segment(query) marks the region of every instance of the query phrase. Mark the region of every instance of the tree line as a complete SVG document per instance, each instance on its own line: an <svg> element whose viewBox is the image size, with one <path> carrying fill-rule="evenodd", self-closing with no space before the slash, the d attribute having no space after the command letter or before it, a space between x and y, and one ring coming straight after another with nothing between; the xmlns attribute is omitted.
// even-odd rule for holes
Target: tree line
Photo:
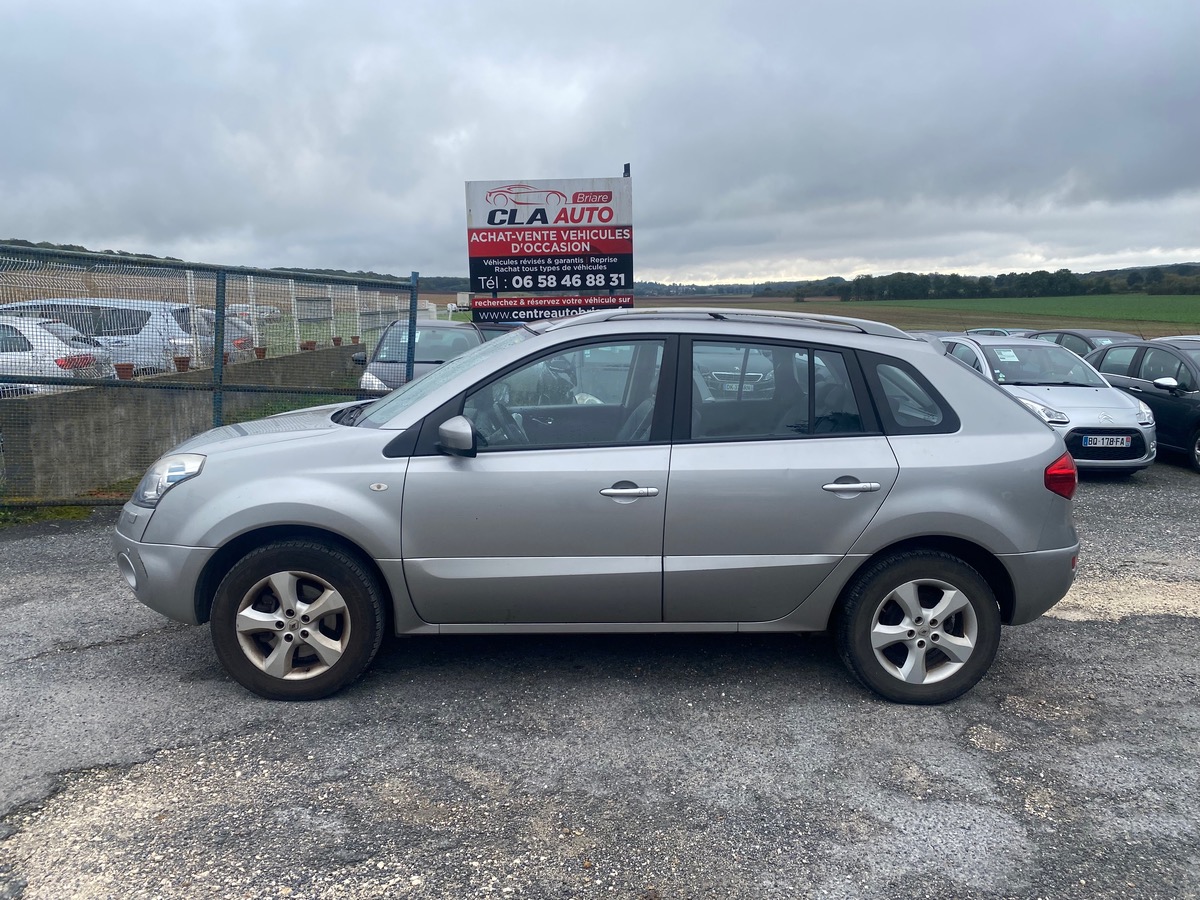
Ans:
<svg viewBox="0 0 1200 900"><path fill-rule="evenodd" d="M1174 266L1101 272L1080 276L1065 268L1052 272L1044 270L988 276L931 273L923 274L901 272L881 276L861 275L848 282L832 285L832 293L847 301L943 299L965 299L995 297L1054 297L1127 293L1172 294L1200 294L1200 265L1185 264ZM798 301L810 295L810 285L800 284L794 292Z"/></svg>

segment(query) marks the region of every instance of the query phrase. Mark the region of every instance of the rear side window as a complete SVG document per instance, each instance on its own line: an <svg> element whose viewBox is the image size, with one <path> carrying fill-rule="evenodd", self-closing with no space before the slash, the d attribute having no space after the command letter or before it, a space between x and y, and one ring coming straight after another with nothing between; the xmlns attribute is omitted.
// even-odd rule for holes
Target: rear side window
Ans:
<svg viewBox="0 0 1200 900"><path fill-rule="evenodd" d="M1069 350L1081 356L1085 355L1092 349L1085 340L1074 335L1068 334L1063 334L1060 343ZM1108 342L1101 339L1100 344Z"/></svg>
<svg viewBox="0 0 1200 900"><path fill-rule="evenodd" d="M1098 368L1102 373L1120 376L1129 376L1129 370L1130 364L1138 348L1126 346L1113 348L1104 353Z"/></svg>
<svg viewBox="0 0 1200 900"><path fill-rule="evenodd" d="M794 345L697 340L692 345L690 438L701 440L765 439L864 433L864 425L846 358L836 350Z"/></svg>
<svg viewBox="0 0 1200 900"><path fill-rule="evenodd" d="M1160 378L1167 377L1179 379L1181 364L1180 360L1171 352L1155 348L1147 348L1141 363L1139 377L1148 381L1154 381Z"/></svg>
<svg viewBox="0 0 1200 900"><path fill-rule="evenodd" d="M959 343L952 343L951 348L950 355L969 365L977 371L982 372L983 368L975 352L966 345Z"/></svg>
<svg viewBox="0 0 1200 900"><path fill-rule="evenodd" d="M23 334L12 326L2 325L0 329L0 353L28 352L32 349L31 343L25 338Z"/></svg>
<svg viewBox="0 0 1200 900"><path fill-rule="evenodd" d="M959 430L960 422L954 411L929 382L915 368L905 361L873 354L862 354L863 367L887 432L891 434L920 434L951 433Z"/></svg>
<svg viewBox="0 0 1200 900"><path fill-rule="evenodd" d="M142 331L150 317L149 311L121 308L100 308L95 317L95 334L105 336L120 336L137 335Z"/></svg>

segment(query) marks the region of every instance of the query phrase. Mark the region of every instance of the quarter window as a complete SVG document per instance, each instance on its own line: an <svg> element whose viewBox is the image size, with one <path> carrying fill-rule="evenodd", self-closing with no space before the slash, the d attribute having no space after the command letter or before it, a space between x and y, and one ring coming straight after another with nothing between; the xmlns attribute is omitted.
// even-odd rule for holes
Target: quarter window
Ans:
<svg viewBox="0 0 1200 900"><path fill-rule="evenodd" d="M960 423L955 413L931 385L908 363L898 359L870 354L861 354L867 379L877 400L876 404L884 418L886 430L892 434L917 434L950 433L958 430Z"/></svg>

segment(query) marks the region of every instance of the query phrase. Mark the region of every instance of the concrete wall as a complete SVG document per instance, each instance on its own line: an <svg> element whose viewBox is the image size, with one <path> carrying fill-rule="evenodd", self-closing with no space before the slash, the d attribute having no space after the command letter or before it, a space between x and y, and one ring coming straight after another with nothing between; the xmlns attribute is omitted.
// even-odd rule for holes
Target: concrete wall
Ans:
<svg viewBox="0 0 1200 900"><path fill-rule="evenodd" d="M15 500L73 499L141 474L153 460L183 440L213 425L212 370L199 370L58 393L0 400L0 456L1 498ZM230 365L224 371L225 386L256 385L271 387L278 393L223 393L225 421L273 411L282 398L296 407L318 404L321 400L287 393L287 388L353 388L360 370L351 363L351 354L363 347L347 345ZM179 385L179 390L144 389L137 385L148 382Z"/></svg>

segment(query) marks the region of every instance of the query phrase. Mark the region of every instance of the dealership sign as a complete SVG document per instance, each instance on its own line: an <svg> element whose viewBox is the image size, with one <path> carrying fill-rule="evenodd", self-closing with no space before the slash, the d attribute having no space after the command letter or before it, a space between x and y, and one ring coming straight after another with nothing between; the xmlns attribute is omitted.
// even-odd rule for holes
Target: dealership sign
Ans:
<svg viewBox="0 0 1200 900"><path fill-rule="evenodd" d="M522 293L522 297L492 299L523 300L526 304L506 307L513 310L528 310L521 316L499 316L494 313L488 318L535 318L530 309L559 310L546 315L558 315L615 305L632 305L633 243L631 178L544 180L525 182L467 182L466 192L471 292L478 294ZM488 298L473 300L473 308L484 311L483 304ZM528 291L553 293L549 297L528 296ZM567 292L579 292L578 296L558 296Z"/></svg>

